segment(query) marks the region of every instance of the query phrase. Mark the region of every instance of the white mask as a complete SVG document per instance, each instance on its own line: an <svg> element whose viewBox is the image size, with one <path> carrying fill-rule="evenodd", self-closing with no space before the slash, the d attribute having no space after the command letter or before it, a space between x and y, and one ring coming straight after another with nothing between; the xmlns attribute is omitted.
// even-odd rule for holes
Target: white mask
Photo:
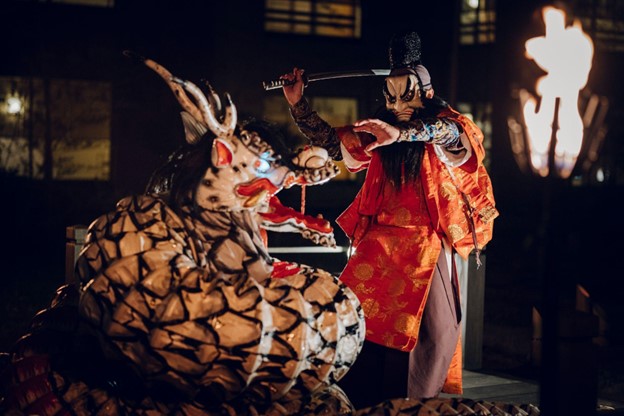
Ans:
<svg viewBox="0 0 624 416"><path fill-rule="evenodd" d="M394 113L398 121L402 122L409 121L412 115L416 109L424 108L421 98L421 94L418 81L416 75L410 74L405 74L386 78L383 92L386 100L386 108Z"/></svg>

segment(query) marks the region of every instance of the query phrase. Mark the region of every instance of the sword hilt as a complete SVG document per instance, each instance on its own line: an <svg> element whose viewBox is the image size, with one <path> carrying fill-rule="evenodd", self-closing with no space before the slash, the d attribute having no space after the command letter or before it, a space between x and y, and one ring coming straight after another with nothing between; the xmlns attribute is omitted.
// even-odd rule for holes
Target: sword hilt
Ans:
<svg viewBox="0 0 624 416"><path fill-rule="evenodd" d="M284 79L277 79L279 80L274 80L267 82L263 82L262 84L265 91L281 88L280 87L293 85L297 81L293 80L291 81ZM309 81L305 73L302 73L302 79L304 84L304 88L308 86Z"/></svg>
<svg viewBox="0 0 624 416"><path fill-rule="evenodd" d="M290 85L294 84L294 81L290 81L283 79L279 79L281 80L274 80L267 82L263 81L262 83L264 90L271 90L275 89L280 88L286 85Z"/></svg>

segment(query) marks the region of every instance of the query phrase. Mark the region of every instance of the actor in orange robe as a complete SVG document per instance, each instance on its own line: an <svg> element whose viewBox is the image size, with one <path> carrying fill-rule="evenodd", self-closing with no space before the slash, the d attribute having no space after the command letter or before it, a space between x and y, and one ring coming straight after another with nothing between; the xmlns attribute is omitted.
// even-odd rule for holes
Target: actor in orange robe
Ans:
<svg viewBox="0 0 624 416"><path fill-rule="evenodd" d="M442 392L461 394L461 343L459 338L461 314L454 252L466 259L472 250L478 251L491 240L493 220L498 216L489 177L483 165L484 152L481 131L470 119L458 113L433 93L429 73L420 61L420 39L415 32L396 34L390 42L389 54L392 71L383 84L387 108L375 118L359 121L353 126L332 128L312 110L303 95L302 69L282 77L296 83L283 89L296 123L313 144L325 147L334 159L343 159L350 171L367 170L365 183L353 202L336 221L350 238L354 251L340 277L356 294L361 301L366 318L366 342L358 360L340 384L357 407L396 397L431 398Z"/></svg>

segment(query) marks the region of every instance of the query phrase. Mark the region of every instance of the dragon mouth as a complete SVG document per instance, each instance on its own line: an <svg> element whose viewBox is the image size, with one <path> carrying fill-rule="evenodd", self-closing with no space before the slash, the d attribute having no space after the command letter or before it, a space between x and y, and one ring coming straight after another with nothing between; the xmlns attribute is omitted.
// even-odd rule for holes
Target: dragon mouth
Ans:
<svg viewBox="0 0 624 416"><path fill-rule="evenodd" d="M269 180L265 178L259 178L248 183L237 186L236 191L237 194L243 197L247 197L243 205L247 208L255 206L262 202L268 195L272 196L281 189L276 186Z"/></svg>
<svg viewBox="0 0 624 416"><path fill-rule="evenodd" d="M248 198L245 201L243 205L246 208L250 208L256 206L262 202L266 198L268 194L268 191L264 189L260 189L257 191Z"/></svg>
<svg viewBox="0 0 624 416"><path fill-rule="evenodd" d="M269 200L269 208L267 212L261 212L262 224L263 228L271 231L282 232L299 232L303 237L323 246L332 247L336 246L332 227L330 222L321 217L315 217L307 215L288 207L282 205L278 198L274 196Z"/></svg>

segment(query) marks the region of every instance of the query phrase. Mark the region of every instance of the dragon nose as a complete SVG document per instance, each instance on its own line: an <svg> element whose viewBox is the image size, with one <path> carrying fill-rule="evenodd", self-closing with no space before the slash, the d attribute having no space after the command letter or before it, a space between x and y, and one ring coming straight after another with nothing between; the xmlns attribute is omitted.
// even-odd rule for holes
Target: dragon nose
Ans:
<svg viewBox="0 0 624 416"><path fill-rule="evenodd" d="M321 147L315 146L304 146L292 160L293 164L300 167L305 168L317 169L322 167L326 164L329 159L329 156L327 150Z"/></svg>

